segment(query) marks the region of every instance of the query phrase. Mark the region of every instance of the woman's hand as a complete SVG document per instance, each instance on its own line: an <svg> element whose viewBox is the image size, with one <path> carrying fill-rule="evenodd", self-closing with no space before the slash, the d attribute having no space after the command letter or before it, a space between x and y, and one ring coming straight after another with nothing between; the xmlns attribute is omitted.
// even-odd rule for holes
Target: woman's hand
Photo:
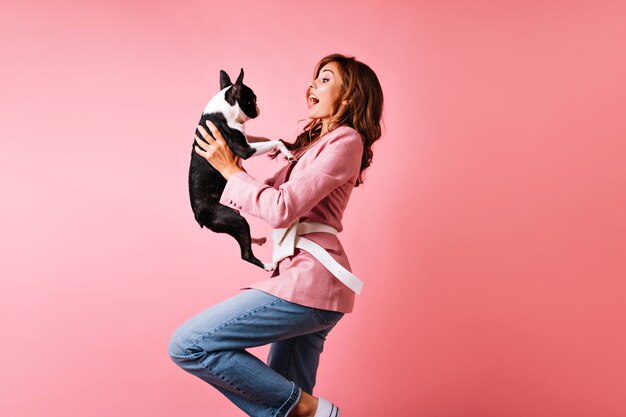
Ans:
<svg viewBox="0 0 626 417"><path fill-rule="evenodd" d="M194 146L194 150L203 157L227 180L233 174L242 170L239 165L240 156L234 154L224 139L220 132L211 121L206 121L213 137L207 133L205 129L202 125L198 125L198 129L205 141L195 135L195 139L199 146Z"/></svg>

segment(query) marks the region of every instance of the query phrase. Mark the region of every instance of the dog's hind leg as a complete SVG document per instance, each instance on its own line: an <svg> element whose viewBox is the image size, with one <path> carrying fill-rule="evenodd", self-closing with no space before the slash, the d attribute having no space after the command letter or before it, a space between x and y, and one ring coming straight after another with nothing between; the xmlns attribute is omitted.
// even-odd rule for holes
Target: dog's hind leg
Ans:
<svg viewBox="0 0 626 417"><path fill-rule="evenodd" d="M209 229L217 233L225 233L230 235L236 239L240 247L241 258L266 270L270 271L274 269L275 265L271 263L264 263L254 256L251 246L253 242L250 232L250 228L245 218L230 208L219 203L211 207L210 214L206 216L202 216L205 224ZM259 242L265 238L254 239Z"/></svg>

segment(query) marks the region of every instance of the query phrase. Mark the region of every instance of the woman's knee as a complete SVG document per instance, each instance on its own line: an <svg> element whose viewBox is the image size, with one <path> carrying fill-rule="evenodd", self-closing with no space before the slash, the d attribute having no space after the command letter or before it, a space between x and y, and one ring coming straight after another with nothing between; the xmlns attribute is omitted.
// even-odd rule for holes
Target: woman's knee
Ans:
<svg viewBox="0 0 626 417"><path fill-rule="evenodd" d="M197 360L219 350L217 334L210 334L204 329L195 328L190 322L185 322L173 332L169 342L168 352L171 359L178 364L191 360Z"/></svg>
<svg viewBox="0 0 626 417"><path fill-rule="evenodd" d="M174 331L170 339L168 349L168 353L170 357L175 363L180 364L190 359L190 357L193 353L190 348L194 343L192 336L192 332L189 331L188 327L183 324Z"/></svg>
<svg viewBox="0 0 626 417"><path fill-rule="evenodd" d="M185 344L184 340L179 333L179 329L175 330L170 339L168 349L168 353L170 357L173 361L177 363L187 355L187 347Z"/></svg>

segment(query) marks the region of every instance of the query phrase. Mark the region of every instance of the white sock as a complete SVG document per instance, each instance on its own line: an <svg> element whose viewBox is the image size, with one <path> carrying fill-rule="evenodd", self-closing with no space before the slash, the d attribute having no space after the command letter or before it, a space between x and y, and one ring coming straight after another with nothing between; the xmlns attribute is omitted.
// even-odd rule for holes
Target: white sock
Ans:
<svg viewBox="0 0 626 417"><path fill-rule="evenodd" d="M318 397L318 406L314 417L339 417L339 410L337 406L322 397Z"/></svg>

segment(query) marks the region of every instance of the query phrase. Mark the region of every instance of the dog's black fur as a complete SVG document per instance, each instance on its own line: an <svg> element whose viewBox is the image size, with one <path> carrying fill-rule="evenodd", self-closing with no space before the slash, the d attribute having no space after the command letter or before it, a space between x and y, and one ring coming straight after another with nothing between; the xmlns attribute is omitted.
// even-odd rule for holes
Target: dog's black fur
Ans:
<svg viewBox="0 0 626 417"><path fill-rule="evenodd" d="M218 203L226 184L225 178L203 157L194 151L195 141L192 147L189 175L189 191L191 204L196 220L201 227L206 227L217 233L226 233L234 237L240 245L241 258L269 271L273 268L255 257L251 247L252 241L249 224L236 210ZM233 107L237 105L246 116L232 122L243 124L247 118L255 118L259 114L254 92L247 86L243 84L243 68L234 85L226 72L220 70L220 94L225 88L230 87L224 94L224 101ZM199 124L213 137L206 123L209 119L217 127L233 152L245 160L257 152L247 141L244 132L230 127L224 113L219 112L202 113ZM196 127L196 136L203 138Z"/></svg>

